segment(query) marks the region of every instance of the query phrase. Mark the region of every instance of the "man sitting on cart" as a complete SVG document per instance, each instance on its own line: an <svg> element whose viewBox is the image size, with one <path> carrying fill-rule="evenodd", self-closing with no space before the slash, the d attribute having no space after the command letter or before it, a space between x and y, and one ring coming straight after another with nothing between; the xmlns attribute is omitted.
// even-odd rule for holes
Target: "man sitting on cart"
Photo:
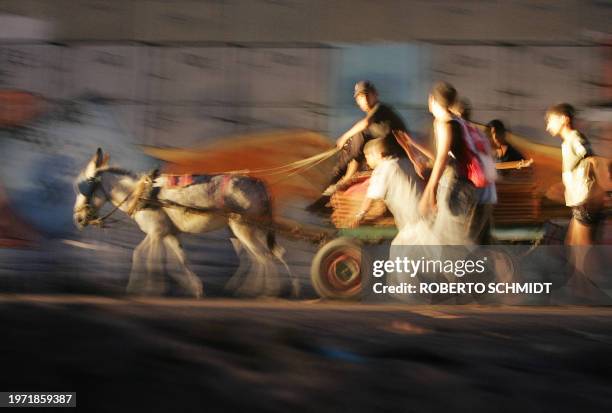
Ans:
<svg viewBox="0 0 612 413"><path fill-rule="evenodd" d="M405 123L392 107L379 101L377 90L370 81L364 80L356 83L354 90L354 98L359 108L365 113L365 117L356 123L335 142L340 150L338 161L334 169L332 178L329 185L320 198L306 208L312 212L324 212L331 196L338 190L345 189L352 184L352 179L356 173L368 170L363 151L364 144L371 140L379 138L383 139L390 152L389 154L398 158L408 157L412 162L418 174L422 177L423 169L422 164L418 162L407 140L403 139L404 134L397 134L398 138L394 135L394 131L408 132Z"/></svg>

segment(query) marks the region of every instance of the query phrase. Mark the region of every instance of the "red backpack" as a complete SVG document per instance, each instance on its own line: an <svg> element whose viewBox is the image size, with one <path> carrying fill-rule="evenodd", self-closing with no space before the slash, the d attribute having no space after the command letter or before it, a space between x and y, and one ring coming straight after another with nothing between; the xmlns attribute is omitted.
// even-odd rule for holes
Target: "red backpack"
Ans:
<svg viewBox="0 0 612 413"><path fill-rule="evenodd" d="M489 142L480 132L477 128L466 121L462 119L456 119L462 127L463 131L463 140L465 144L466 167L467 177L476 188L483 188L494 182L497 178L497 174L494 161L491 155L491 150Z"/></svg>

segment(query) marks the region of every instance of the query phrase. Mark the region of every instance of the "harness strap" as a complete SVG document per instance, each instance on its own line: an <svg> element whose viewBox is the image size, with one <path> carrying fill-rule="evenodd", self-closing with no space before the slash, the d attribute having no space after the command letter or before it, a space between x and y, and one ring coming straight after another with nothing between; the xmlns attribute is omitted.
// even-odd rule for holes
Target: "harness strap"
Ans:
<svg viewBox="0 0 612 413"><path fill-rule="evenodd" d="M229 184L231 179L231 175L230 175L224 174L226 175L222 175L221 182L219 186L219 190L216 198L216 202L215 203L217 208L222 210L225 209L225 198Z"/></svg>
<svg viewBox="0 0 612 413"><path fill-rule="evenodd" d="M133 195L134 191L132 191L119 203L108 213L103 216L90 221L90 225L96 225L103 226L105 220L106 220L118 210L129 198ZM110 202L112 202L112 198L107 194L106 190L102 187L102 189L105 195Z"/></svg>

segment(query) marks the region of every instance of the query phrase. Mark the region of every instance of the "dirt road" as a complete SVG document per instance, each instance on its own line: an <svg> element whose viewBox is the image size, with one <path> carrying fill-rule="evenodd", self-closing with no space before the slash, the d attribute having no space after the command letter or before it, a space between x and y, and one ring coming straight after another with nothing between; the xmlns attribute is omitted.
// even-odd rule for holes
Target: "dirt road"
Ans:
<svg viewBox="0 0 612 413"><path fill-rule="evenodd" d="M509 411L607 411L612 403L612 307L546 307L420 306L346 304L317 302L240 300L124 299L81 296L62 296L0 295L2 385L0 391L76 391L79 410L91 412L145 411L150 412L278 412L467 411L476 412Z"/></svg>

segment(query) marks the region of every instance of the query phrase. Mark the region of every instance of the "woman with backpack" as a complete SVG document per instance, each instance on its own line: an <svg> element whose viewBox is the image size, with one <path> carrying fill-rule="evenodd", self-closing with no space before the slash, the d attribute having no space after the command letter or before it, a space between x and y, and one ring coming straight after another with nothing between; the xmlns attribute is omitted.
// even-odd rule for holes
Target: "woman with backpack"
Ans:
<svg viewBox="0 0 612 413"><path fill-rule="evenodd" d="M471 138L472 146L475 152L477 152L484 168L483 172L486 181L484 185L480 187L477 186L477 204L471 224L470 232L470 236L475 243L482 245L489 244L491 240L490 233L492 225L493 211L494 205L497 204L497 190L495 181L497 180L497 172L495 168L495 162L492 156L493 152L489 142L471 122L471 103L465 98L457 99L457 101L450 111L457 116L463 127L464 137Z"/></svg>
<svg viewBox="0 0 612 413"><path fill-rule="evenodd" d="M464 135L464 128L458 119L454 117L450 110L457 100L457 93L453 86L445 82L440 82L434 86L429 97L429 109L434 117L435 154L410 140L409 142L426 156L433 160L433 168L418 205L418 210L423 218L418 225L408 230L401 238L406 245L460 245L473 244L474 240L470 239L470 230L477 203L476 187L468 178L475 179L474 174L483 176L482 167L473 167L479 162L466 145Z"/></svg>

